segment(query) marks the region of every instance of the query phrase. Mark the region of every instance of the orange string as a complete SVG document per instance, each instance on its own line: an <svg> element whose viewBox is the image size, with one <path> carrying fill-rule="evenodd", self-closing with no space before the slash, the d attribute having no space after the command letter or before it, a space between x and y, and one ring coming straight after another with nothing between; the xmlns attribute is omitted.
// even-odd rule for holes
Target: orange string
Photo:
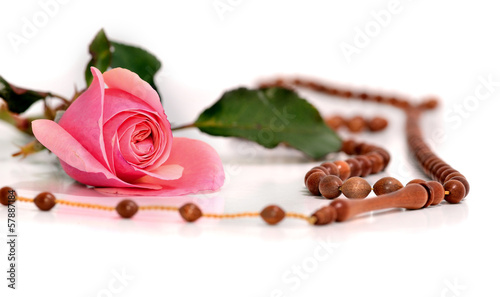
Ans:
<svg viewBox="0 0 500 297"><path fill-rule="evenodd" d="M72 207L88 208L93 209L109 211L116 211L115 207L97 204L84 203L58 199L56 199L56 204L64 205ZM208 218L221 219L233 219L247 217L256 217L260 216L260 212L243 212L239 213L220 214L212 213L204 213L201 215ZM152 205L145 206L139 206L139 210L149 211L153 210L160 211L178 211L179 207L170 206ZM307 221L312 224L314 224L317 218L298 213L293 212L289 212L285 214L286 217L291 218L302 219ZM34 199L27 198L23 197L17 197L16 200L21 202L25 202L34 203Z"/></svg>

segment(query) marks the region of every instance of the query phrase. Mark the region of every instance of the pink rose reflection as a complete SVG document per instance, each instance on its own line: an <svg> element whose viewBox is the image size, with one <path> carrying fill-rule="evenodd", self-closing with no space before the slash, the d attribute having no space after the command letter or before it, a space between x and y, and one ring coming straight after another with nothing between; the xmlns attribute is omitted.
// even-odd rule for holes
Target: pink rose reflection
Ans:
<svg viewBox="0 0 500 297"><path fill-rule="evenodd" d="M100 192L134 195L180 195L207 190L218 190L224 182L224 172L220 158L214 149L202 141L172 136L171 128L156 91L136 74L126 69L116 68L101 74L98 69L92 67L93 81L90 87L71 104L58 123L48 120L35 120L32 125L35 137L47 148L59 157L60 163L67 174L81 183L95 187Z"/></svg>

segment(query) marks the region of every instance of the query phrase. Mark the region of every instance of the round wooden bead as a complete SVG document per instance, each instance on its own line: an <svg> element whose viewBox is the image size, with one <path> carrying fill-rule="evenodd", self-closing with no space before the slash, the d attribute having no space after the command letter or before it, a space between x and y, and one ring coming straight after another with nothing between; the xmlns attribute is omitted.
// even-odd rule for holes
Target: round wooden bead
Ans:
<svg viewBox="0 0 500 297"><path fill-rule="evenodd" d="M405 185L414 184L418 184L425 183L426 181L422 179L414 179L410 181Z"/></svg>
<svg viewBox="0 0 500 297"><path fill-rule="evenodd" d="M444 161L440 160L436 162L430 167L429 168L429 175L431 175L431 176L439 169L444 166L448 166L447 165Z"/></svg>
<svg viewBox="0 0 500 297"><path fill-rule="evenodd" d="M325 162L321 164L321 167L323 167L327 169L328 170L328 174L333 175L339 176L339 168L338 170L337 165L332 162Z"/></svg>
<svg viewBox="0 0 500 297"><path fill-rule="evenodd" d="M350 177L351 173L351 170L349 164L344 161L339 160L334 162L333 162L337 167L339 174L339 176L341 180L345 180Z"/></svg>
<svg viewBox="0 0 500 297"><path fill-rule="evenodd" d="M458 172L453 172L455 173L452 173L446 176L445 180L444 178L444 182L445 182L453 178L454 177L462 176L463 178L463 175L462 174Z"/></svg>
<svg viewBox="0 0 500 297"><path fill-rule="evenodd" d="M186 203L188 204L184 204L180 209L179 207L179 212L181 216L185 221L189 222L193 222L200 218L202 216L202 212L200 208L196 205L192 203Z"/></svg>
<svg viewBox="0 0 500 297"><path fill-rule="evenodd" d="M437 179L443 171L448 170L446 169L452 168L449 165L443 162L433 168L433 171L431 173L433 179Z"/></svg>
<svg viewBox="0 0 500 297"><path fill-rule="evenodd" d="M323 172L313 172L308 178L306 182L306 186L310 192L312 194L316 196L320 196L319 188L319 184L322 178L326 176L327 175Z"/></svg>
<svg viewBox="0 0 500 297"><path fill-rule="evenodd" d="M441 203L445 196L445 192L444 188L442 184L436 181L429 181L425 183L427 186L427 187L432 189L433 195L433 200L431 201L431 205L436 205L440 203Z"/></svg>
<svg viewBox="0 0 500 297"><path fill-rule="evenodd" d="M329 174L329 170L326 168L322 166L316 166L314 167L310 170L318 169L322 171L326 174Z"/></svg>
<svg viewBox="0 0 500 297"><path fill-rule="evenodd" d="M55 206L56 202L56 198L55 197L52 193L48 192L42 192L35 197L34 200L35 205L41 210L43 211L47 211L51 209Z"/></svg>
<svg viewBox="0 0 500 297"><path fill-rule="evenodd" d="M365 126L365 122L363 118L360 116L355 116L347 121L347 126L350 132L354 133L358 133L364 130Z"/></svg>
<svg viewBox="0 0 500 297"><path fill-rule="evenodd" d="M372 152L377 153L382 156L382 157L384 161L383 170L386 168L389 163L391 158L390 159L390 155L385 149L379 148L377 148L372 151Z"/></svg>
<svg viewBox="0 0 500 297"><path fill-rule="evenodd" d="M323 207L316 211L316 212L311 216L316 218L315 225L325 225L330 223L336 220L337 214L335 208L329 205L324 207Z"/></svg>
<svg viewBox="0 0 500 297"><path fill-rule="evenodd" d="M321 179L321 180L319 184L319 191L322 196L328 199L330 199L337 198L342 193L339 188L342 186L342 181L338 176L332 175L328 175Z"/></svg>
<svg viewBox="0 0 500 297"><path fill-rule="evenodd" d="M362 143L360 146L360 150L359 150L361 155L365 155L371 152L376 149L377 149L377 147L373 145L365 143Z"/></svg>
<svg viewBox="0 0 500 297"><path fill-rule="evenodd" d="M450 203L453 204L459 203L465 196L466 192L465 187L460 181L451 179L453 180L451 180L447 181L443 186L444 186L444 190L449 192L449 194L445 196L445 200Z"/></svg>
<svg viewBox="0 0 500 297"><path fill-rule="evenodd" d="M359 176L360 175L362 171L360 162L357 160L353 158L350 158L345 161L349 166L351 170L351 173L350 177L357 176Z"/></svg>
<svg viewBox="0 0 500 297"><path fill-rule="evenodd" d="M134 216L138 211L139 208L137 204L132 200L127 199L119 202L115 209L116 209L117 213L123 218L130 218Z"/></svg>
<svg viewBox="0 0 500 297"><path fill-rule="evenodd" d="M16 201L17 195L17 194L14 189L13 189L10 187L4 187L0 189L0 203L3 205L7 206L12 204Z"/></svg>
<svg viewBox="0 0 500 297"><path fill-rule="evenodd" d="M341 116L335 115L336 116L332 116L326 119L326 123L331 129L336 130L342 126L344 125L344 120Z"/></svg>
<svg viewBox="0 0 500 297"><path fill-rule="evenodd" d="M439 181L444 182L444 181L447 176L447 175L457 172L459 172L452 168L445 170L440 174L440 176L438 178Z"/></svg>
<svg viewBox="0 0 500 297"><path fill-rule="evenodd" d="M342 193L348 198L361 199L367 197L371 191L372 190L370 185L365 179L358 177L352 177L350 178L344 182L341 188Z"/></svg>
<svg viewBox="0 0 500 297"><path fill-rule="evenodd" d="M387 120L383 118L379 117L373 117L368 123L368 128L373 132L377 132L382 130L386 128L388 124Z"/></svg>
<svg viewBox="0 0 500 297"><path fill-rule="evenodd" d="M371 152L373 153L368 153L366 156L369 158L372 163L372 169L371 173L374 174L378 173L379 172L383 169L384 165L384 162L382 156L381 156L377 153L375 153Z"/></svg>
<svg viewBox="0 0 500 297"><path fill-rule="evenodd" d="M470 187L468 182L465 177L461 176L457 176L450 179L451 180L455 180L459 181L464 185L465 189L465 195L464 197L468 195Z"/></svg>
<svg viewBox="0 0 500 297"><path fill-rule="evenodd" d="M341 150L345 153L349 155L351 155L355 154L355 149L357 145L357 144L354 140L350 139L342 142L342 146Z"/></svg>
<svg viewBox="0 0 500 297"><path fill-rule="evenodd" d="M419 183L427 192L427 199L425 203L422 207L422 208L426 208L426 207L430 206L434 199L434 191L432 187L428 186L429 185L425 182L421 183Z"/></svg>
<svg viewBox="0 0 500 297"><path fill-rule="evenodd" d="M375 146L365 143L362 142L357 144L355 150L356 154L361 155L363 155L367 153L376 148Z"/></svg>
<svg viewBox="0 0 500 297"><path fill-rule="evenodd" d="M373 191L377 196L394 192L402 188L403 188L403 186L400 181L392 177L384 177L376 182L373 187Z"/></svg>
<svg viewBox="0 0 500 297"><path fill-rule="evenodd" d="M368 157L364 156L357 156L355 159L359 161L361 163L361 167L362 171L360 176L363 177L368 176L371 172L372 165L370 160Z"/></svg>
<svg viewBox="0 0 500 297"><path fill-rule="evenodd" d="M263 220L267 223L271 225L274 225L280 222L285 217L285 213L279 206L275 205L271 205L266 207L261 211L260 215Z"/></svg>
<svg viewBox="0 0 500 297"><path fill-rule="evenodd" d="M438 157L434 156L427 159L422 163L422 167L425 173L428 174L429 174L429 170L431 165L432 165L440 160Z"/></svg>
<svg viewBox="0 0 500 297"><path fill-rule="evenodd" d="M321 172L324 173L324 171L320 169L313 169L309 170L306 174L304 180L305 185L307 182L308 177L313 173L317 172Z"/></svg>

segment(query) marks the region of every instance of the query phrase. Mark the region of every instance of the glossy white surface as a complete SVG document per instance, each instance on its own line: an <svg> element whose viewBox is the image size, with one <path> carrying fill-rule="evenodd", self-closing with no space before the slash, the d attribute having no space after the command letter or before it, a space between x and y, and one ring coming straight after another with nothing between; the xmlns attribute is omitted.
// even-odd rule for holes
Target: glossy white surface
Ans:
<svg viewBox="0 0 500 297"><path fill-rule="evenodd" d="M127 43L140 44L156 54L164 64L157 80L169 120L176 125L187 123L219 97L222 91L240 85L253 86L258 77L297 73L357 86L393 90L417 97L433 93L443 100L441 108L425 116L422 124L429 141L439 155L467 177L472 190L466 201L457 205L443 204L418 211L390 210L319 228L291 219L271 228L258 219L223 220L203 219L194 224L185 224L176 213L140 213L132 220L120 220L115 214L59 206L51 212L43 213L30 204L18 204L18 291L6 289L7 248L6 243L6 209L0 207L0 296L164 296L310 296L315 294L342 296L495 296L499 294L497 283L499 266L497 169L499 165L497 134L500 86L493 86L490 95L483 100L471 100L483 78L500 81L497 29L500 24L495 9L484 0L468 5L456 2L400 1L402 9L348 64L340 49L341 42L353 42L356 27L362 28L374 19L370 12L387 8L390 1L329 4L319 1L273 2L229 1L234 7L220 19L211 1L178 1L159 6L154 2L116 2L90 1L65 3L39 32L16 52L6 37L10 31L20 33L23 17L30 18L42 8L35 0L14 4L0 3L1 18L0 75L21 86L53 90L70 97L74 83L83 87L82 69L87 62L86 44L103 25L110 37ZM316 163L289 149L265 150L247 142L207 136L195 131L185 131L174 134L203 139L215 147L223 160L227 176L226 185L216 193L178 197L154 197L136 198L142 204L180 205L193 200L205 211L222 212L259 211L268 204L277 204L289 211L310 213L329 202L308 196L303 186L303 174ZM44 153L22 160L10 158L17 145L26 143L28 139L4 123L0 123L0 184L15 187L20 195L32 197L41 191L51 190L60 198L114 205L120 198L106 197L75 183L61 171L55 156ZM393 157L387 172L369 177L370 184L387 174L405 182L423 175L411 163L403 137L403 114L390 108L331 99L309 92L301 92L326 115L338 111L346 114L385 115L390 121L390 128L379 134L360 134L358 138L387 148ZM330 158L346 158L341 153Z"/></svg>

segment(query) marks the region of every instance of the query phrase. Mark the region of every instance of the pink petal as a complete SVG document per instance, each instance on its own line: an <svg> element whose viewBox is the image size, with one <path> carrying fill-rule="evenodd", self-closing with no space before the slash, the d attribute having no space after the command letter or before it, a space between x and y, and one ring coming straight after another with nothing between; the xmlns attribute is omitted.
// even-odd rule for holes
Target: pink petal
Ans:
<svg viewBox="0 0 500 297"><path fill-rule="evenodd" d="M104 89L104 83L102 75L98 69L92 67L91 70L94 78L89 88L74 101L66 111L60 120L59 125L65 130L93 156L109 170L110 166L106 154L102 131L103 125L103 111Z"/></svg>
<svg viewBox="0 0 500 297"><path fill-rule="evenodd" d="M146 82L140 78L137 74L126 69L120 68L115 68L108 71L103 74L105 84L107 84L109 88L119 89L129 93L143 100L152 107L155 111L163 111L163 107L161 103L158 95L156 91Z"/></svg>
<svg viewBox="0 0 500 297"><path fill-rule="evenodd" d="M58 124L49 120L36 120L32 122L33 132L38 141L59 157L64 170L74 179L80 182L88 185L104 187L136 187L154 189L159 187L152 185L135 185L127 183L119 179L115 176L84 147L71 135Z"/></svg>
<svg viewBox="0 0 500 297"><path fill-rule="evenodd" d="M137 180L141 182L152 182L162 186L162 190L152 190L116 188L103 188L95 189L100 192L127 195L171 195L169 196L182 195L207 190L217 190L224 184L224 173L221 161L216 151L210 146L204 142L193 139L174 137L171 155L165 164L177 164L183 167L184 170L181 178L177 180L165 181L151 177L145 177Z"/></svg>

